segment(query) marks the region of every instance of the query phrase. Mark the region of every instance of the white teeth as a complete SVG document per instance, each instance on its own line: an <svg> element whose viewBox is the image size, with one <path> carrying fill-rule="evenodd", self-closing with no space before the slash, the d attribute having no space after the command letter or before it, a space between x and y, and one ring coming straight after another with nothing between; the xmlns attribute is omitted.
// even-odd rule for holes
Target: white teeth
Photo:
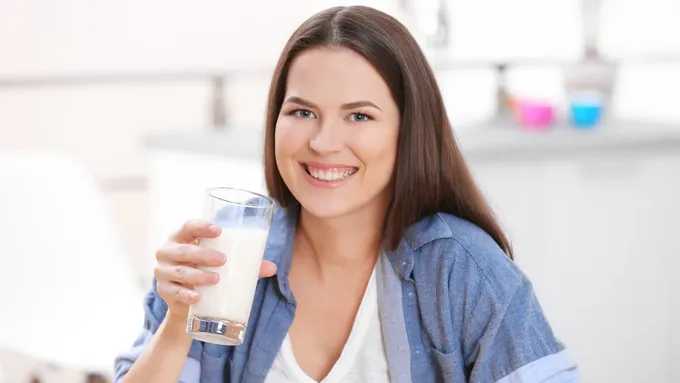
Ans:
<svg viewBox="0 0 680 383"><path fill-rule="evenodd" d="M335 181L342 180L347 178L356 172L356 169L348 170L330 169L326 169L326 170L307 167L309 174L313 177L320 180L329 181Z"/></svg>

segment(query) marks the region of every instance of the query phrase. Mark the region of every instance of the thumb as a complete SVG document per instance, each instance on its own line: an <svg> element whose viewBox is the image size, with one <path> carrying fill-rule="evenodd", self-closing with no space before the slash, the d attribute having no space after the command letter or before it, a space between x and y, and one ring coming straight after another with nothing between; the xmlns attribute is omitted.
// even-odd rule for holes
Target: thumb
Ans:
<svg viewBox="0 0 680 383"><path fill-rule="evenodd" d="M262 261L262 262L259 275L260 278L265 278L270 277L276 274L277 268L275 264L271 262L267 261Z"/></svg>

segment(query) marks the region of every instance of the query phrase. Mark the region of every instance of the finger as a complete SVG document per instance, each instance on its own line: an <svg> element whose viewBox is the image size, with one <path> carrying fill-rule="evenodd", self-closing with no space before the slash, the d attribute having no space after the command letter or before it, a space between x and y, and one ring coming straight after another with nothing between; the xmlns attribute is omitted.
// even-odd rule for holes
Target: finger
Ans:
<svg viewBox="0 0 680 383"><path fill-rule="evenodd" d="M201 220L189 220L183 225L181 229L172 236L171 235L171 240L178 243L191 243L201 237L214 238L220 235L221 229L219 226L207 221Z"/></svg>
<svg viewBox="0 0 680 383"><path fill-rule="evenodd" d="M175 283L164 281L158 281L157 286L157 290L163 299L173 301L168 303L177 302L188 305L192 305L200 300L198 293L184 286Z"/></svg>
<svg viewBox="0 0 680 383"><path fill-rule="evenodd" d="M190 286L209 285L215 285L219 280L219 275L215 273L201 270L185 265L181 265L159 264L154 270L154 275L157 280L162 281L168 281Z"/></svg>
<svg viewBox="0 0 680 383"><path fill-rule="evenodd" d="M261 265L261 267L259 275L260 278L265 278L270 277L276 274L277 268L275 264L271 262L267 261L263 261Z"/></svg>
<svg viewBox="0 0 680 383"><path fill-rule="evenodd" d="M156 258L159 263L186 264L191 264L203 266L220 266L224 264L226 260L226 256L222 253L216 250L208 248L203 248L195 245L189 244L168 243L156 252Z"/></svg>

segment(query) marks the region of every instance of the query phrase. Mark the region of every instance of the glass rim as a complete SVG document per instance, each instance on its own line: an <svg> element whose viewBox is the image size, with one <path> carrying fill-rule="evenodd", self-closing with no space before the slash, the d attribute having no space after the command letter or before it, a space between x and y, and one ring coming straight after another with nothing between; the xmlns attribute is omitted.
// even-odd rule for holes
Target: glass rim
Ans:
<svg viewBox="0 0 680 383"><path fill-rule="evenodd" d="M205 193L212 198L234 205L251 208L270 208L274 206L274 202L271 198L260 193L238 188L222 186L216 187L211 187L205 190ZM215 192L221 190L225 190L239 192L249 194L254 197L258 197L268 202L268 205L252 204L247 202L239 201L241 202L235 201L216 195Z"/></svg>

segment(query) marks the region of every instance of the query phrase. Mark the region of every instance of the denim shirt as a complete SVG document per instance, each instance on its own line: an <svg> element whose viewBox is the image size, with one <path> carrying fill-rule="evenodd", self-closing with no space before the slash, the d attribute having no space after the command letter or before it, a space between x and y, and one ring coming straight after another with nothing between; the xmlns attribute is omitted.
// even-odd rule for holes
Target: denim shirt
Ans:
<svg viewBox="0 0 680 383"><path fill-rule="evenodd" d="M563 383L580 381L576 366L553 333L536 298L530 282L487 233L471 223L451 215L440 213L423 219L408 229L396 250L382 252L376 267L379 312L391 382L434 382ZM263 382L293 321L296 305L288 279L297 216L277 207L265 251L265 259L277 264L277 275L258 282L244 343L236 347L217 345L196 341L192 343L180 380L184 383ZM119 356L115 362L115 382L121 382L163 321L168 307L155 290L155 285L145 298L145 321L143 330L129 351Z"/></svg>

